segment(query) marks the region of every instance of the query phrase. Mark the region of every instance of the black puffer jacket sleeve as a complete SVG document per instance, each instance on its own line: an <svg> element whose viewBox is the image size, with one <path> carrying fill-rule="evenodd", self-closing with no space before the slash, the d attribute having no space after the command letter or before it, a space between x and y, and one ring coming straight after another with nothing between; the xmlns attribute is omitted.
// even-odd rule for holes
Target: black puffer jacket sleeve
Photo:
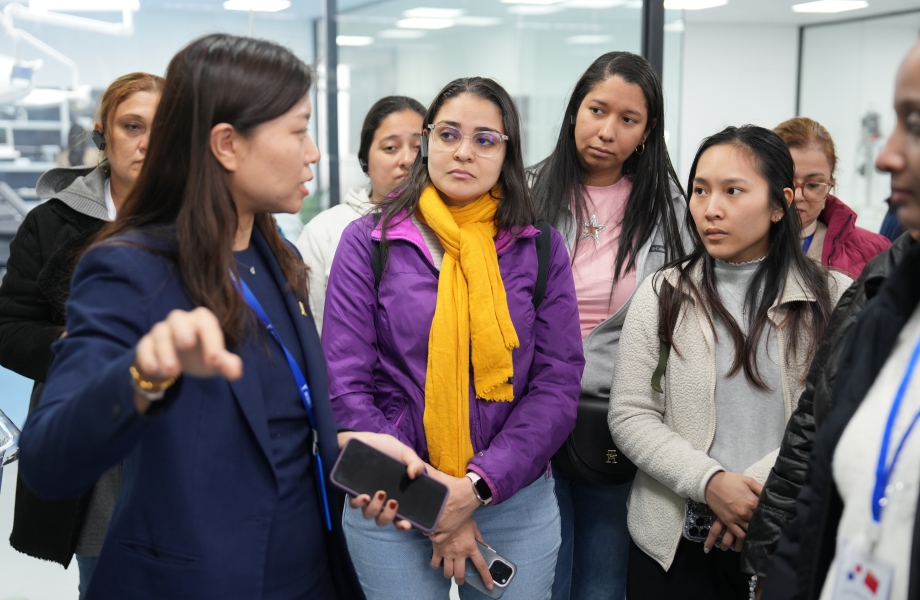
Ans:
<svg viewBox="0 0 920 600"><path fill-rule="evenodd" d="M859 281L852 285L840 299L832 316L827 336L816 353L807 376L806 387L786 428L777 460L763 489L760 500L749 526L741 557L743 572L764 577L771 558L785 526L795 515L795 501L803 485L809 457L815 443L816 431L814 407L816 396L823 405L829 404L829 393L836 375L836 364L843 346L843 339L865 302L865 296L861 292L861 285Z"/></svg>
<svg viewBox="0 0 920 600"><path fill-rule="evenodd" d="M49 229L42 225L42 221L50 216L47 210L41 210L37 207L27 215L10 244L10 255L7 266L7 272L0 287L0 365L32 380L44 381L52 359L51 344L65 331L60 320L55 318L53 308L39 288L38 279L54 240L43 240L41 233Z"/></svg>
<svg viewBox="0 0 920 600"><path fill-rule="evenodd" d="M825 339L816 353L807 376L806 387L786 428L777 460L763 489L759 504L750 523L741 558L742 572L764 576L785 527L796 516L796 499L803 487L807 465L815 445L816 433L833 405L833 391L837 376L837 369L848 333L866 305L868 297L873 296L913 243L906 234L890 248L867 264L858 280L841 297L831 317Z"/></svg>

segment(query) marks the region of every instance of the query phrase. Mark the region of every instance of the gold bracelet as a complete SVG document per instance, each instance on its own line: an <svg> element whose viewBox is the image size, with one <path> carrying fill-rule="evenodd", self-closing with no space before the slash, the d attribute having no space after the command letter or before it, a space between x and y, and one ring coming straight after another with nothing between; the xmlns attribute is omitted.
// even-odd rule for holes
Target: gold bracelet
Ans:
<svg viewBox="0 0 920 600"><path fill-rule="evenodd" d="M134 382L140 389L149 392L155 393L164 391L173 385L177 381L178 376L169 379L157 384L143 379L135 366L131 365L129 371Z"/></svg>

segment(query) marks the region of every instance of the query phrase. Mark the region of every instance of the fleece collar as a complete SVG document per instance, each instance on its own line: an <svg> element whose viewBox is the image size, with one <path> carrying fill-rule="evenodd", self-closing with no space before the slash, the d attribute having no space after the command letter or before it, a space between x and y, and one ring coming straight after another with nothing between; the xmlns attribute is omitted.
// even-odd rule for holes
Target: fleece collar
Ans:
<svg viewBox="0 0 920 600"><path fill-rule="evenodd" d="M404 210L394 216L389 227L387 236L389 241L398 240L405 241L418 246L428 260L433 264L433 259L420 231L410 217L410 213ZM497 254L500 256L509 250L518 239L525 238L533 238L540 234L539 230L532 225L528 225L517 236L507 229L499 232L495 242ZM382 219L377 224L371 235L373 240L380 241L382 233Z"/></svg>

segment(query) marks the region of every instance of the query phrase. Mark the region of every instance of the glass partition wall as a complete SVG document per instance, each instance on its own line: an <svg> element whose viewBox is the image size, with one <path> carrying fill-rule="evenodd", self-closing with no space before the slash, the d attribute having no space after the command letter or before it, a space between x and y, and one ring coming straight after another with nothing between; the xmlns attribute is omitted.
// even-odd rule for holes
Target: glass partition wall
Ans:
<svg viewBox="0 0 920 600"><path fill-rule="evenodd" d="M411 96L427 106L444 84L458 77L476 75L495 78L512 94L522 115L524 160L529 166L547 157L557 138L567 99L577 79L596 57L611 50L641 51L642 0L570 0L566 1L450 0L408 0L382 0L340 10L337 19L338 138L341 191L367 183L356 158L362 121L370 106L380 97L396 94ZM682 11L666 11L664 84L666 92L668 141L675 149L679 122L680 73L682 38ZM320 188L328 179L328 161L322 161ZM321 151L326 145L326 128L320 123ZM323 206L329 201L322 188L317 196ZM319 108L323 114L324 101L320 93ZM316 40L324 44L321 33Z"/></svg>

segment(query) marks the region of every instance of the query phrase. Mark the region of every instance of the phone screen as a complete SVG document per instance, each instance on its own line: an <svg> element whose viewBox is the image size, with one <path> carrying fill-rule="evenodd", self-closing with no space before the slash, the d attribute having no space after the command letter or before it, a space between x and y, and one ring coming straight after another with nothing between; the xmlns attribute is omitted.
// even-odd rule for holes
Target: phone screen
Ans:
<svg viewBox="0 0 920 600"><path fill-rule="evenodd" d="M396 500L398 504L397 515L411 522L421 530L427 532L432 530L436 524L447 497L448 491L446 486L425 475L421 475L414 480L408 477L406 465L356 439L351 439L341 453L330 475L330 479L339 487L352 495L365 494L372 496L381 489L387 494L387 498Z"/></svg>

